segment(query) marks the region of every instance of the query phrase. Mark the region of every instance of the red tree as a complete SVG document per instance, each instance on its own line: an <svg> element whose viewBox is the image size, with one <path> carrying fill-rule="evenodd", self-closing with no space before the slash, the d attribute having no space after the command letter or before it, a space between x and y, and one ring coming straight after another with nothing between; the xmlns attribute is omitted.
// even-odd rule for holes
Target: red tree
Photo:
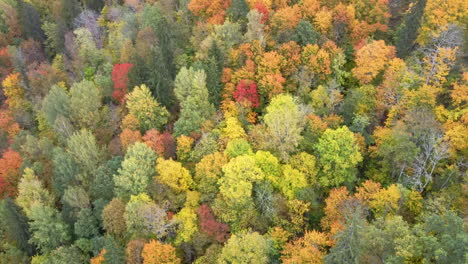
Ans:
<svg viewBox="0 0 468 264"><path fill-rule="evenodd" d="M157 129L149 129L143 137L143 141L157 153L158 155L163 156L167 159L175 156L176 146L175 140L169 132L160 133Z"/></svg>
<svg viewBox="0 0 468 264"><path fill-rule="evenodd" d="M202 204L197 210L200 220L200 227L201 231L206 233L217 241L221 243L225 242L229 238L230 234L229 227L228 225L223 223L217 222L214 216L212 209L206 204Z"/></svg>
<svg viewBox="0 0 468 264"><path fill-rule="evenodd" d="M237 102L241 103L250 102L250 105L256 108L260 105L259 96L257 89L257 85L252 81L246 80L241 80L237 86L235 91L234 92L234 97L236 101Z"/></svg>
<svg viewBox="0 0 468 264"><path fill-rule="evenodd" d="M0 198L7 196L15 196L17 190L16 188L19 181L20 167L22 163L22 159L19 153L11 149L7 149L3 154L1 159L0 157Z"/></svg>
<svg viewBox="0 0 468 264"><path fill-rule="evenodd" d="M114 83L114 90L112 96L115 100L121 103L124 101L125 96L127 92L128 78L128 74L130 70L133 66L133 64L129 63L125 63L121 64L115 64L112 71L112 80Z"/></svg>
<svg viewBox="0 0 468 264"><path fill-rule="evenodd" d="M254 9L258 9L256 10L263 15L261 23L265 23L268 20L269 16L269 11L266 5L261 1L257 1L254 5Z"/></svg>

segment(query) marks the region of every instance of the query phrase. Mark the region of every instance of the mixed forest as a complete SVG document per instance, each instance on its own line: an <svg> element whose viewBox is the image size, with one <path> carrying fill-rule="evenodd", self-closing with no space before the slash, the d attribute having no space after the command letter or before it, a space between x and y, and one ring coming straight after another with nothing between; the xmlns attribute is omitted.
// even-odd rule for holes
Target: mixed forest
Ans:
<svg viewBox="0 0 468 264"><path fill-rule="evenodd" d="M468 106L467 37L468 1L464 0L0 0L0 264L164 264L243 264L284 263L288 264L419 263L463 264L468 262Z"/></svg>

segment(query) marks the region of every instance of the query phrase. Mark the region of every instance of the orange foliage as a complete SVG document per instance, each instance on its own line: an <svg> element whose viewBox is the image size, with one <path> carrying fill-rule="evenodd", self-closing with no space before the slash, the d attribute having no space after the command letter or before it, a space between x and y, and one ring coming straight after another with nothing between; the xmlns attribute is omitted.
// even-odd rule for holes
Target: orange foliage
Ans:
<svg viewBox="0 0 468 264"><path fill-rule="evenodd" d="M176 256L176 252L174 247L168 244L164 244L159 241L151 240L150 242L145 244L143 248L142 255L144 264L177 264L181 263L180 259Z"/></svg>
<svg viewBox="0 0 468 264"><path fill-rule="evenodd" d="M0 158L0 198L7 196L14 197L17 193L17 185L19 181L20 173L20 168L22 163L22 159L19 153L11 149L11 148L3 152L2 158Z"/></svg>
<svg viewBox="0 0 468 264"><path fill-rule="evenodd" d="M138 142L142 141L142 137L140 131L136 130L125 129L121 132L120 136L120 140L123 148L125 150L130 146L136 142Z"/></svg>
<svg viewBox="0 0 468 264"><path fill-rule="evenodd" d="M344 229L344 217L341 208L343 203L347 200L351 198L351 197L346 187L342 186L344 187L335 188L331 190L329 195L325 201L326 205L324 209L325 216L321 221L322 228L329 231L331 236L335 235L335 234Z"/></svg>
<svg viewBox="0 0 468 264"><path fill-rule="evenodd" d="M90 264L103 264L105 260L104 254L105 256L106 252L106 249L102 249L100 253L96 256L92 258L91 257Z"/></svg>
<svg viewBox="0 0 468 264"><path fill-rule="evenodd" d="M310 264L319 264L323 263L323 258L326 253L325 247L330 245L330 243L326 235L326 234L314 230L305 232L304 237L302 237L285 245L283 250L281 259L282 263L289 264L299 263Z"/></svg>
<svg viewBox="0 0 468 264"><path fill-rule="evenodd" d="M275 13L274 14L271 21L274 28L278 30L290 30L296 27L300 21L301 19L301 9L298 5L294 5L292 6L288 6L280 9Z"/></svg>
<svg viewBox="0 0 468 264"><path fill-rule="evenodd" d="M226 12L232 2L229 0L191 0L188 6L189 10L193 12L194 14L203 18L210 24L223 24L225 18Z"/></svg>
<svg viewBox="0 0 468 264"><path fill-rule="evenodd" d="M19 133L20 129L19 124L13 119L11 111L7 110L0 110L0 130L4 131L8 137L8 139L11 143L14 137Z"/></svg>
<svg viewBox="0 0 468 264"><path fill-rule="evenodd" d="M353 75L364 84L371 82L378 74L381 71L385 68L390 60L395 57L395 48L392 46L387 46L383 40L377 40L379 41L374 41L364 46L356 52L356 67L352 71Z"/></svg>

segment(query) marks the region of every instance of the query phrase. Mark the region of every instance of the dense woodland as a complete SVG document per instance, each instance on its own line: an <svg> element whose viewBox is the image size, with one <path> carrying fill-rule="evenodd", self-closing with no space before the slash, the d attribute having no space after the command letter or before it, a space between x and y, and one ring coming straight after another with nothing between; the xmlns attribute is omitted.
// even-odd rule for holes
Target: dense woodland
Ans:
<svg viewBox="0 0 468 264"><path fill-rule="evenodd" d="M199 264L326 263L426 263L463 264L468 262L468 185L466 171L468 163L468 94L467 51L468 0L0 0L0 263L113 264L195 263Z"/></svg>

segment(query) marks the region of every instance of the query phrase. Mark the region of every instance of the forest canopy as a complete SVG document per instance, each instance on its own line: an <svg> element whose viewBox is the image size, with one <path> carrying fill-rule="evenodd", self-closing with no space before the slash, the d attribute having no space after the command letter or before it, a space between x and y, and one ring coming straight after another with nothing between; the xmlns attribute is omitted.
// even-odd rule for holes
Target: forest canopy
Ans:
<svg viewBox="0 0 468 264"><path fill-rule="evenodd" d="M67 264L180 264L251 264L448 263L468 263L468 177L468 90L467 51L468 1L458 0L5 0L0 0L0 263Z"/></svg>

